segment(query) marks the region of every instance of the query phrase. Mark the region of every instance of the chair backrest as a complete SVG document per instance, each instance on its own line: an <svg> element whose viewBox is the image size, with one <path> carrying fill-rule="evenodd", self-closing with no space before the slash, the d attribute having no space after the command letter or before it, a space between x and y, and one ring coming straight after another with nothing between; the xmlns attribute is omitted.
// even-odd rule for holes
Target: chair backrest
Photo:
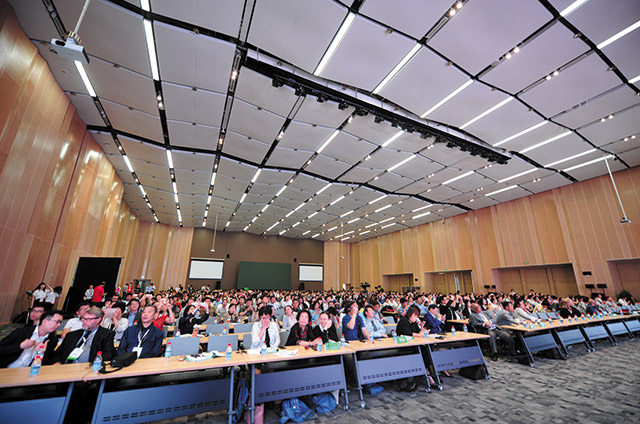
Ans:
<svg viewBox="0 0 640 424"><path fill-rule="evenodd" d="M391 335L392 331L397 327L388 325L386 326L385 327L386 333L387 335Z"/></svg>
<svg viewBox="0 0 640 424"><path fill-rule="evenodd" d="M554 319L559 319L559 317L557 313L552 311L549 311L547 314L549 318Z"/></svg>
<svg viewBox="0 0 640 424"><path fill-rule="evenodd" d="M274 316L280 321L283 319L284 314L284 310L282 309L283 308L279 309L274 312Z"/></svg>
<svg viewBox="0 0 640 424"><path fill-rule="evenodd" d="M290 334L290 330L282 330L284 331L280 331L280 347L285 347L287 340Z"/></svg>
<svg viewBox="0 0 640 424"><path fill-rule="evenodd" d="M246 324L235 324L234 327L234 333L242 333L251 332L253 325L253 323L250 323Z"/></svg>
<svg viewBox="0 0 640 424"><path fill-rule="evenodd" d="M537 314L538 318L542 319L543 320L548 320L549 318L548 314L544 312L540 312L538 313Z"/></svg>
<svg viewBox="0 0 640 424"><path fill-rule="evenodd" d="M165 325L162 330L163 332L163 338L167 338L167 337L169 326Z"/></svg>
<svg viewBox="0 0 640 424"><path fill-rule="evenodd" d="M210 351L216 350L220 352L225 352L229 343L235 352L238 348L238 336L232 334L223 336L221 335L210 336L208 342L207 351L212 352Z"/></svg>
<svg viewBox="0 0 640 424"><path fill-rule="evenodd" d="M251 333L245 333L243 337L243 345L244 349L249 349L251 348L252 338Z"/></svg>
<svg viewBox="0 0 640 424"><path fill-rule="evenodd" d="M209 334L220 335L222 334L225 327L227 328L227 333L229 333L229 325L228 323L226 324L208 324L206 327L206 333Z"/></svg>
<svg viewBox="0 0 640 424"><path fill-rule="evenodd" d="M394 317L392 316L387 316L383 318L383 321L390 324L395 324L396 322Z"/></svg>
<svg viewBox="0 0 640 424"><path fill-rule="evenodd" d="M200 337L180 337L178 338L171 338L167 340L167 342L171 341L172 345L172 349L171 356L179 356L193 354L199 354Z"/></svg>
<svg viewBox="0 0 640 424"><path fill-rule="evenodd" d="M209 317L208 319L204 321L201 325L217 324L217 317Z"/></svg>
<svg viewBox="0 0 640 424"><path fill-rule="evenodd" d="M336 330L339 337L343 334L342 328L341 324L340 326L336 326Z"/></svg>

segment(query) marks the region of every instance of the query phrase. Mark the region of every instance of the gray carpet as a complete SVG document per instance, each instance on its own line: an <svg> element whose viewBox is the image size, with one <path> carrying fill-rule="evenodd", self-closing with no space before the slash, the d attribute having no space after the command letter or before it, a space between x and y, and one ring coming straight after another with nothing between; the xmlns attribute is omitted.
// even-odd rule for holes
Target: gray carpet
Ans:
<svg viewBox="0 0 640 424"><path fill-rule="evenodd" d="M631 342L621 336L620 345L616 347L603 340L596 344L596 352L587 353L584 347L576 346L569 350L570 355L568 360L547 359L536 356L536 368L504 361L489 362L490 380L471 381L452 372L452 378L443 378L444 390L426 394L422 387L412 393L399 392L394 383L383 384L386 390L374 396L365 395L366 409L360 409L356 391L350 393L351 410L345 412L339 407L330 414L316 417L305 422L312 424L327 423L365 423L378 424L423 422L436 423L498 422L503 423L621 423L640 422L640 339ZM226 423L226 411L163 421L161 423L218 424ZM265 423L278 423L276 414L268 407L265 411Z"/></svg>

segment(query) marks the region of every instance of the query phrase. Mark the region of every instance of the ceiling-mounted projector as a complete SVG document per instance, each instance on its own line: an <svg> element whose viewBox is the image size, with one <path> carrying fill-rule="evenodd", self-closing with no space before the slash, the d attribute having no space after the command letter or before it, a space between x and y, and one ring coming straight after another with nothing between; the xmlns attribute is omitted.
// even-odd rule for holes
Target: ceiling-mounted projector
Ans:
<svg viewBox="0 0 640 424"><path fill-rule="evenodd" d="M83 46L77 44L74 38L69 37L65 40L67 41L54 38L51 41L52 48L51 50L55 53L61 58L80 62L84 64L89 64L89 58Z"/></svg>

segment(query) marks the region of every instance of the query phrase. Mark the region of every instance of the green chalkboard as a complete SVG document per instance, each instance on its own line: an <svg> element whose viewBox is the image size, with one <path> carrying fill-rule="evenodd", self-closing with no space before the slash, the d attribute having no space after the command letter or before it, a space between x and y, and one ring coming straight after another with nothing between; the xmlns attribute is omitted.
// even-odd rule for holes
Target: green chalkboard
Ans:
<svg viewBox="0 0 640 424"><path fill-rule="evenodd" d="M252 262L240 261L237 280L237 288L242 289L246 288L255 289L284 289L289 290L291 287L291 264L284 263Z"/></svg>

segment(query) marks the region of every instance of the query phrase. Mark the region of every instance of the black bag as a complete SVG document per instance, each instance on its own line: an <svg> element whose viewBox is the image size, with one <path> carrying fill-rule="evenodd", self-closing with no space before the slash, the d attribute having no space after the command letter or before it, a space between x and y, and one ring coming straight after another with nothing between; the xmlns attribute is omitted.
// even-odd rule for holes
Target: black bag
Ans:
<svg viewBox="0 0 640 424"><path fill-rule="evenodd" d="M464 367L459 370L459 374L464 377L474 380L478 380L484 378L484 373L483 366L481 365L475 365L477 366Z"/></svg>
<svg viewBox="0 0 640 424"><path fill-rule="evenodd" d="M127 352L116 357L111 360L110 364L114 369L107 372L103 363L103 367L98 371L102 374L112 373L119 370L125 367L129 366L135 362L137 358L137 352Z"/></svg>

